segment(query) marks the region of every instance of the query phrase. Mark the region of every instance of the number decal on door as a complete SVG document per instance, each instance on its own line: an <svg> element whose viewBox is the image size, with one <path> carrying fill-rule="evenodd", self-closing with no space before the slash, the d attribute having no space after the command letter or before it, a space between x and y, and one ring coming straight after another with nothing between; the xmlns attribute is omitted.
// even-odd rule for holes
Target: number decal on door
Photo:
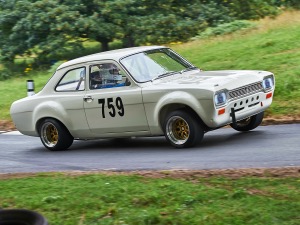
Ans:
<svg viewBox="0 0 300 225"><path fill-rule="evenodd" d="M109 110L109 114L111 117L115 117L117 112L120 117L124 116L125 112L123 103L121 98L119 97L117 97L114 103L114 99L113 98L109 98L105 99L106 98L100 99L98 99L98 103L101 105L102 111L102 117L105 118L105 109L106 99L107 101L107 107Z"/></svg>

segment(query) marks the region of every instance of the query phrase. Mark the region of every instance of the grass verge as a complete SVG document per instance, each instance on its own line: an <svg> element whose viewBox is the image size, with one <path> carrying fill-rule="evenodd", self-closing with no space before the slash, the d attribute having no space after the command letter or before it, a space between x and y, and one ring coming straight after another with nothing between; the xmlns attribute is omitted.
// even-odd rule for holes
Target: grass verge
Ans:
<svg viewBox="0 0 300 225"><path fill-rule="evenodd" d="M96 173L92 174L80 173L42 173L33 175L10 178L6 175L0 179L0 207L7 208L24 208L37 211L45 216L50 224L63 225L86 224L186 224L274 224L299 224L300 198L299 192L300 186L299 168L290 168L288 173L280 174L279 170L253 170L249 173L234 170L218 171L165 171L129 173Z"/></svg>

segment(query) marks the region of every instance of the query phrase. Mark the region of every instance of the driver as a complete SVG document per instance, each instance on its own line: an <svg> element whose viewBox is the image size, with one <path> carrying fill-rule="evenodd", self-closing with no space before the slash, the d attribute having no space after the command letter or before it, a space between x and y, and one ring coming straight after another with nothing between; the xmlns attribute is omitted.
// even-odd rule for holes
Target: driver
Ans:
<svg viewBox="0 0 300 225"><path fill-rule="evenodd" d="M100 87L102 84L103 74L102 76L101 71L95 71L90 74L91 84L91 88L95 89Z"/></svg>
<svg viewBox="0 0 300 225"><path fill-rule="evenodd" d="M117 66L113 64L108 63L106 64L96 65L90 70L94 71L90 73L90 89L109 88L125 86L125 81L124 83L123 78L120 70Z"/></svg>

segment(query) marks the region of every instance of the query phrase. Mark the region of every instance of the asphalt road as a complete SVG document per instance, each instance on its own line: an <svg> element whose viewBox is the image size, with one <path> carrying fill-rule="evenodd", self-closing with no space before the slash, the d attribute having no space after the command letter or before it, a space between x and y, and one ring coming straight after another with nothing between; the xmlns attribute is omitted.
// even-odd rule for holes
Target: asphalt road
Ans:
<svg viewBox="0 0 300 225"><path fill-rule="evenodd" d="M241 133L229 128L220 129L205 134L203 142L199 146L189 149L174 149L167 143L164 137L138 138L119 141L115 139L105 140L81 141L75 141L68 151L53 152L49 151L44 148L39 138L26 136L14 133L4 133L0 134L0 173L33 172L58 171L77 171L106 170L138 170L199 169L242 168L300 166L300 124L291 124L288 125L261 126L254 130L246 133Z"/></svg>

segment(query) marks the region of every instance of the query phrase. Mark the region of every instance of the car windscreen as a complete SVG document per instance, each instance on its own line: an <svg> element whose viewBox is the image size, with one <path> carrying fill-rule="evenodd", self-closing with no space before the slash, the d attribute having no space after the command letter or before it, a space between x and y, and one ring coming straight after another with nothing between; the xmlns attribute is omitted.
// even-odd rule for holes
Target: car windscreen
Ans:
<svg viewBox="0 0 300 225"><path fill-rule="evenodd" d="M145 82L164 76L171 74L180 72L188 68L194 67L190 63L171 50L166 48L161 49L157 49L143 52L128 56L120 60L121 63L125 68L132 76L136 81L141 82Z"/></svg>

